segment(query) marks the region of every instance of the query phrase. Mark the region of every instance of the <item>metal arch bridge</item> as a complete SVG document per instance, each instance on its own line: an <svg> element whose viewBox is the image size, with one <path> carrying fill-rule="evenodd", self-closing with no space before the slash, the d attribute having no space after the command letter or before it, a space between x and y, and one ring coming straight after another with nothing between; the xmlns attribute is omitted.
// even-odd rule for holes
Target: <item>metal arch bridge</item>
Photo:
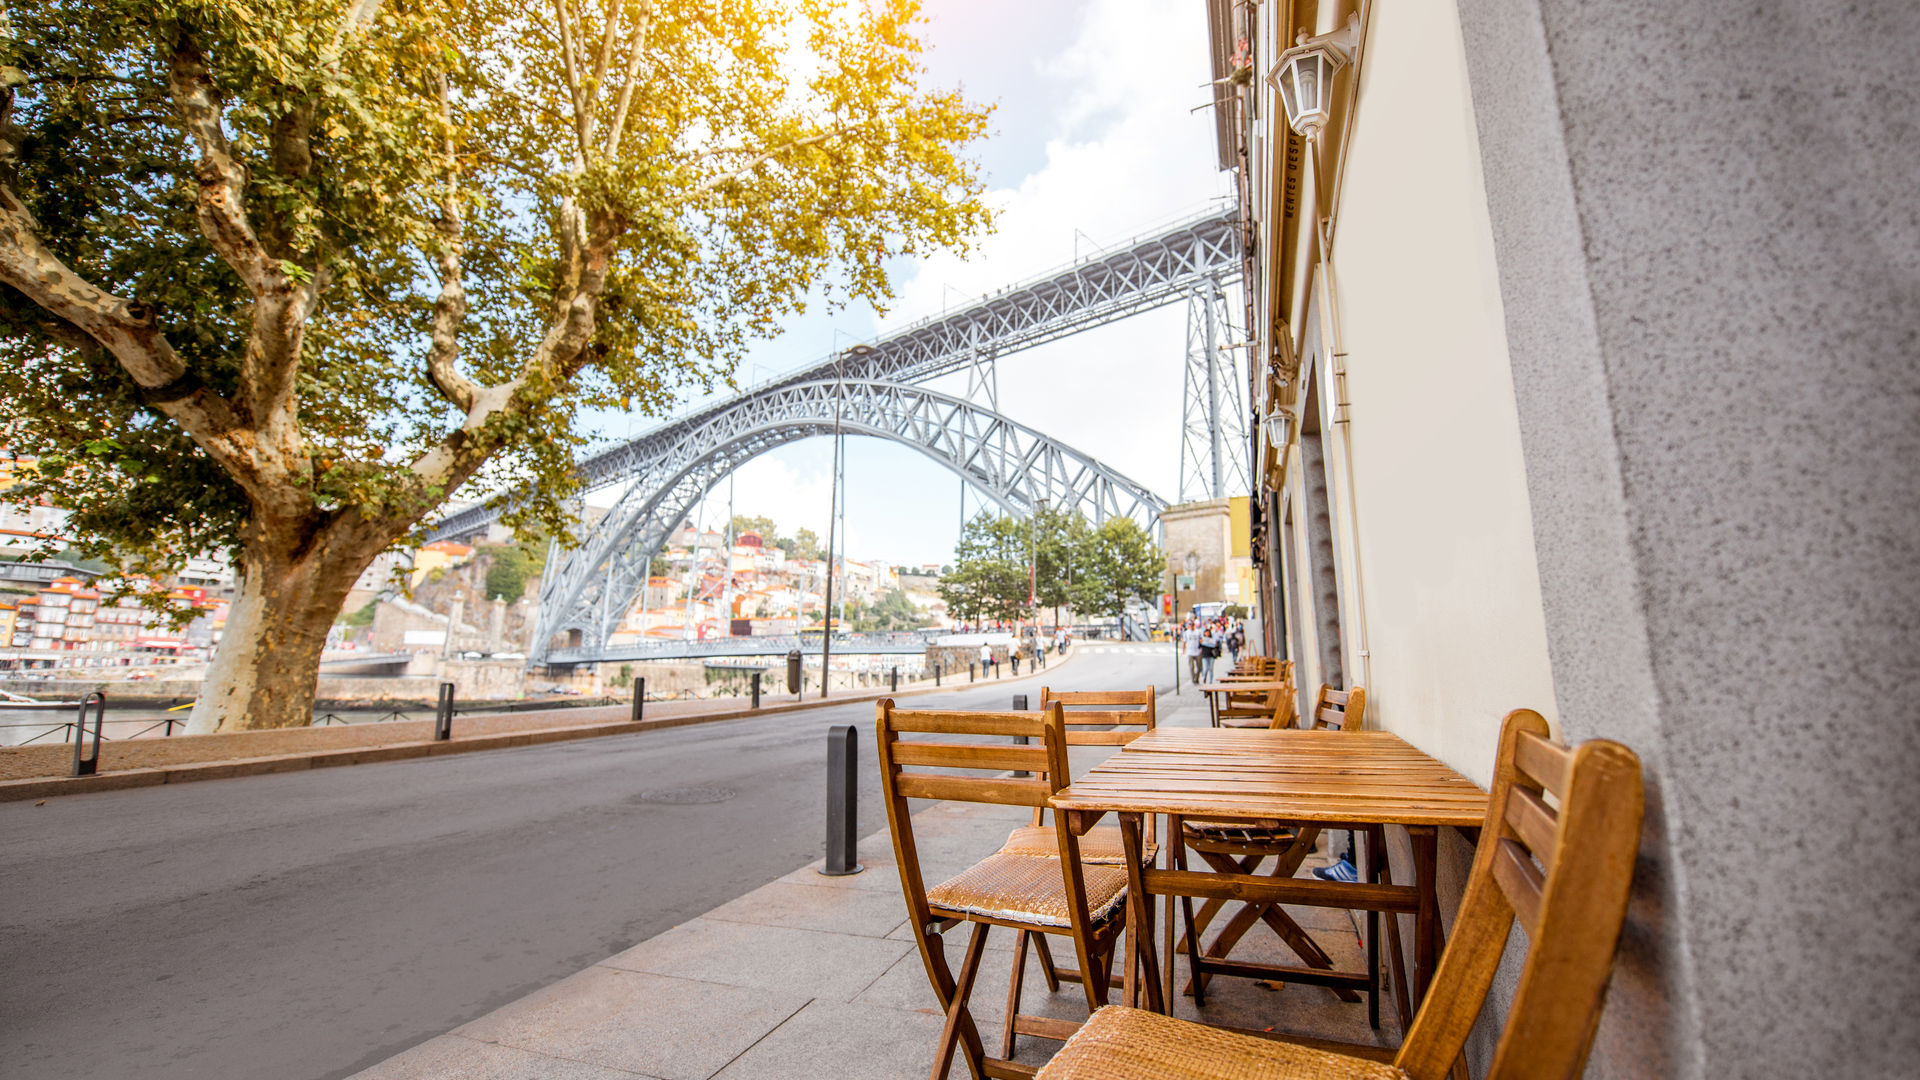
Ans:
<svg viewBox="0 0 1920 1080"><path fill-rule="evenodd" d="M841 432L887 439L915 449L959 476L1013 514L1027 514L1041 502L1078 510L1096 520L1126 515L1148 523L1167 505L1163 499L1085 454L964 399L911 385L873 380L791 382L730 401L698 427L672 426L654 453L635 460L642 465L624 495L590 533L581 547L565 556L543 581L530 660L552 662L547 645L556 634L580 631L580 646L568 648L568 656L600 653L650 573L650 560L708 490L752 458L789 442L833 433L837 407Z"/></svg>
<svg viewBox="0 0 1920 1080"><path fill-rule="evenodd" d="M843 357L838 374L853 379L917 382L952 373L1210 290L1214 291L1241 277L1237 209L1209 212L1079 261L1063 269L989 295L968 306L914 323L874 342L870 354ZM589 490L607 487L644 471L647 459L669 445L678 429L705 423L712 415L731 406L729 400L657 427L629 441L583 458L577 467ZM499 517L499 506L482 502L447 516L431 531L430 541L474 534ZM830 356L809 367L742 391L742 396L767 393L786 385L832 379L836 376L835 359Z"/></svg>
<svg viewBox="0 0 1920 1080"><path fill-rule="evenodd" d="M784 443L832 432L834 376L842 376L842 430L913 445L1012 513L1025 514L1042 498L1098 518L1119 514L1151 519L1166 501L1086 455L998 414L994 359L1179 300L1189 301L1189 337L1204 324L1206 349L1197 357L1190 342L1188 364L1207 367L1207 399L1200 403L1189 384L1187 412L1204 411L1217 423L1234 424L1236 411L1220 405L1236 378L1221 379L1215 394L1212 364L1228 353L1223 286L1240 277L1238 210L1229 207L1202 214L885 336L857 355L830 358L693 412L582 460L577 467L590 490L632 481L619 503L590 530L581 547L556 558L543 585L529 662L585 662L604 658L608 638L641 588L650 558L703 494L749 459ZM498 505L482 504L449 516L432 532L431 539L471 535L498 517ZM970 389L964 399L904 384L966 370ZM564 650L551 645L563 632L571 639Z"/></svg>

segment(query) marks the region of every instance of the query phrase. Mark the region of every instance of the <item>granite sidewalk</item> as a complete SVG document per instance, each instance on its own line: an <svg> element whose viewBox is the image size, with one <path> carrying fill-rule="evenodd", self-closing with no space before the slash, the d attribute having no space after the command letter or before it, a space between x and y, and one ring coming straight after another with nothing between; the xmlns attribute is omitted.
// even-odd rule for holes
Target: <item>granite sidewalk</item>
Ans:
<svg viewBox="0 0 1920 1080"><path fill-rule="evenodd" d="M853 1080L925 1076L943 1020L910 934L888 834L883 829L860 843L864 872L850 877L822 877L813 863L521 999L361 1072L352 1080L683 1080L832 1077ZM1379 1033L1368 1030L1365 1004L1341 1004L1322 988L1221 979L1210 984L1204 1013L1183 996L1176 1014L1210 1022L1394 1046L1399 1034L1389 1017ZM1016 808L938 802L914 815L926 879L937 882L996 850L1027 812ZM996 929L972 999L973 1014L990 1043L996 1042L1008 990L1013 933ZM1288 909L1342 968L1362 965L1361 939L1349 913L1319 909ZM1086 1016L1082 990L1070 984L1051 995L1030 958L1021 1010L1073 1020ZM1196 697L1161 697L1162 724L1205 725L1204 708ZM1258 927L1235 953L1236 958L1281 960L1276 938ZM1022 1037L1017 1059L1042 1064L1059 1044ZM1074 752L1076 775L1105 755L1098 748ZM948 934L949 962L958 970L965 931Z"/></svg>

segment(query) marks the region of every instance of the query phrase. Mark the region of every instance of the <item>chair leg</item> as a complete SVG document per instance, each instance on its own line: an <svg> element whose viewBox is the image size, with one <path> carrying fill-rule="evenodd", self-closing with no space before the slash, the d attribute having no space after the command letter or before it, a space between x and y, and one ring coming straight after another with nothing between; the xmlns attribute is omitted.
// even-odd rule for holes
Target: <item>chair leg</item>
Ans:
<svg viewBox="0 0 1920 1080"><path fill-rule="evenodd" d="M1030 935L1034 937L1028 930L1017 930L1013 963L1006 1009L1000 1058L1009 1059L1014 1057L1016 1040L1015 1020L1019 1013L1024 971Z"/></svg>
<svg viewBox="0 0 1920 1080"><path fill-rule="evenodd" d="M957 984L946 959L943 935L936 931L926 930L920 935L919 946L932 988L943 1011L950 1010L955 1000L965 1000L956 996ZM960 1049L975 1080L984 1078L984 1046L970 1012L962 1015L958 1032ZM951 1057L951 1045L944 1053L945 1057Z"/></svg>
<svg viewBox="0 0 1920 1080"><path fill-rule="evenodd" d="M1043 977L1047 984L1049 993L1059 993L1061 982L1054 963L1045 934L1034 934L1033 943L1037 953Z"/></svg>
<svg viewBox="0 0 1920 1080"><path fill-rule="evenodd" d="M946 1012L946 1018L936 1049L936 1057L930 1076L931 1080L947 1080L950 1073L954 1050L962 1038L963 1029L972 1029L973 1023L967 1004L977 974L991 924L976 921L973 927L958 979ZM970 1053L968 1063L972 1075L978 1080L985 1080L984 1062Z"/></svg>

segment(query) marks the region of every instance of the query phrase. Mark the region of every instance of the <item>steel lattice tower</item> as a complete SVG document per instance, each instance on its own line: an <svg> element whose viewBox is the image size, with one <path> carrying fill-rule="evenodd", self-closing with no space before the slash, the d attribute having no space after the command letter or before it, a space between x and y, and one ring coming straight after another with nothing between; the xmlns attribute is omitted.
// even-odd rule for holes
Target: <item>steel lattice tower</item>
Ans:
<svg viewBox="0 0 1920 1080"><path fill-rule="evenodd" d="M1238 355L1237 333L1230 321L1225 294L1218 279L1210 279L1188 297L1178 501L1187 502L1244 494L1248 492L1247 442L1247 408Z"/></svg>

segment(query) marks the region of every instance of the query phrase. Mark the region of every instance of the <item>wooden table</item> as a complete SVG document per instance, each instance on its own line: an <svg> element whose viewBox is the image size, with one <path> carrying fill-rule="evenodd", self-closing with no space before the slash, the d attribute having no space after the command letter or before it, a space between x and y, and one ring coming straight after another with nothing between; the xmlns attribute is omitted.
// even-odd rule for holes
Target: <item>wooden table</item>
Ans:
<svg viewBox="0 0 1920 1080"><path fill-rule="evenodd" d="M1049 800L1077 834L1083 834L1108 812L1118 815L1130 875L1129 926L1147 929L1130 935L1141 958L1149 1009L1171 1012L1161 985L1152 927L1152 896L1212 898L1413 914L1416 920L1413 1010L1429 984L1438 957L1440 932L1435 883L1437 832L1442 827L1478 828L1486 813L1486 794L1469 780L1389 732L1159 728L1142 735ZM1370 882L1347 883L1142 866L1142 822L1147 814L1169 815L1168 848L1180 842L1180 817L1320 828L1404 827L1412 842L1415 877L1413 885ZM1273 965L1219 964L1222 974L1249 974L1331 986L1365 985L1369 976ZM1402 1009L1403 1032L1411 1017Z"/></svg>
<svg viewBox="0 0 1920 1080"><path fill-rule="evenodd" d="M1291 689L1293 684L1283 680L1239 679L1229 676L1228 681L1200 684L1194 688L1207 695L1210 722L1215 728L1220 726L1218 712L1220 694L1245 693L1270 693L1274 691Z"/></svg>

